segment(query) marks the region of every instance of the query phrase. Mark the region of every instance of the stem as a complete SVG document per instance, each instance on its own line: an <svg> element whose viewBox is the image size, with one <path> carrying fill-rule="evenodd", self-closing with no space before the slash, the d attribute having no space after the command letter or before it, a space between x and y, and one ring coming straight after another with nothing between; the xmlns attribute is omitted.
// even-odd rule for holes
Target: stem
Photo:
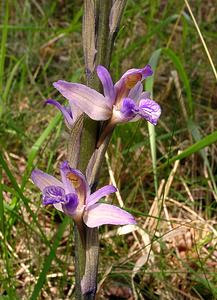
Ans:
<svg viewBox="0 0 217 300"><path fill-rule="evenodd" d="M85 63L87 81L87 85L101 92L100 84L97 76L95 70L96 65L101 64L107 67L109 66L114 39L109 27L109 18L113 0L84 0L83 35L83 44ZM70 140L68 144L68 159L71 166L79 168L84 174L91 156L96 153L96 162L92 171L88 170L87 178L92 190L96 187L100 168L111 136L107 137L105 141L101 147L95 151L98 135L100 128L100 123L92 120L86 116L82 116L82 120L73 129ZM95 300L97 285L98 259L99 251L98 228L89 228L84 225L85 231L85 237L86 245L83 247L77 226L75 226L75 262L76 284L76 299L81 300ZM120 14L119 12L119 21L123 10L123 6ZM83 130L80 129L83 123ZM77 142L75 146L73 140ZM75 139L76 135L80 136ZM120 2L126 2L125 0Z"/></svg>
<svg viewBox="0 0 217 300"><path fill-rule="evenodd" d="M98 269L99 247L99 239L98 228L88 228L87 226L86 231L86 262L85 266L84 275L82 279L82 290L86 292L83 296L85 300L94 300L97 288L97 277Z"/></svg>
<svg viewBox="0 0 217 300"><path fill-rule="evenodd" d="M107 53L111 51L111 49L108 49L109 26L109 18L112 5L112 0L100 0L99 3L99 18L98 27L97 44L97 48L96 65L102 64L106 67L108 67L110 63L109 59L107 58L111 56Z"/></svg>
<svg viewBox="0 0 217 300"><path fill-rule="evenodd" d="M86 262L85 255L85 250L83 246L77 226L74 226L75 247L75 276L76 286L75 291L76 295L76 299L84 299L82 296L81 288L80 281L81 283L82 274L84 274L85 268L85 260Z"/></svg>

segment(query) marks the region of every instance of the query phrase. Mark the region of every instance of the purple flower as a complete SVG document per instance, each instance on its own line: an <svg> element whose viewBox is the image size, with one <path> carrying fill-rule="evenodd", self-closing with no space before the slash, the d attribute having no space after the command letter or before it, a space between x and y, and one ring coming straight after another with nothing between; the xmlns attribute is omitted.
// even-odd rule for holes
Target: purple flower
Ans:
<svg viewBox="0 0 217 300"><path fill-rule="evenodd" d="M65 121L66 126L70 129L74 126L73 125L77 119L81 114L82 112L78 109L79 108L72 103L74 102L69 101L70 106L66 106L68 107L62 105L58 102L57 101L52 99L48 99L45 103L46 104L50 104L54 106L58 109L59 109L63 116Z"/></svg>
<svg viewBox="0 0 217 300"><path fill-rule="evenodd" d="M97 68L97 74L103 86L104 95L82 84L68 82L61 80L58 81L53 84L56 89L67 99L83 112L84 112L91 118L98 121L103 121L108 120L106 132L117 124L130 121L135 121L141 118L143 118L155 125L156 125L161 113L161 108L156 102L150 99L149 93L143 91L142 81L153 74L150 64L142 69L131 69L124 73L118 82L114 85L110 74L106 68L100 65Z"/></svg>
<svg viewBox="0 0 217 300"><path fill-rule="evenodd" d="M52 204L57 209L69 215L78 223L83 218L84 223L89 227L93 228L105 224L123 225L128 224L136 224L135 220L131 214L113 205L98 203L100 199L112 193L116 192L116 188L111 185L104 186L95 192L91 194L89 186L84 175L78 170L70 167L67 161L63 161L60 166L61 181L52 176L45 173L40 170L33 170L31 177L34 183L43 193L42 200L44 205Z"/></svg>

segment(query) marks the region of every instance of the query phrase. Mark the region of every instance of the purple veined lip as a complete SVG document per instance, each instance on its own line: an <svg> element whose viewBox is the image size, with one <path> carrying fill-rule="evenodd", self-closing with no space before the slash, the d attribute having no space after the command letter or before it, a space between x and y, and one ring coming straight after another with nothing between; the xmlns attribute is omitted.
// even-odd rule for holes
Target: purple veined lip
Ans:
<svg viewBox="0 0 217 300"><path fill-rule="evenodd" d="M47 186L43 191L43 201L42 201L44 205L60 203L65 203L65 193L64 189L58 186L57 186L51 185L53 186Z"/></svg>

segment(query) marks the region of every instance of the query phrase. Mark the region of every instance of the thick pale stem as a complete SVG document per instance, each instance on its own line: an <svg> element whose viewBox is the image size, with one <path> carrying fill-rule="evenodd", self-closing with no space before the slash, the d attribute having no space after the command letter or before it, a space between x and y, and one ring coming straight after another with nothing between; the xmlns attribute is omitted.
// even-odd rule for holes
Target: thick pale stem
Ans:
<svg viewBox="0 0 217 300"><path fill-rule="evenodd" d="M114 39L113 36L114 32L110 33L109 22L109 18L113 0L84 0L83 36L83 44L85 60L85 65L87 77L87 85L99 91L100 91L100 85L95 70L96 65L100 64L109 67L112 48ZM91 300L95 299L97 284L98 256L99 251L98 232L98 228L89 228L85 227L85 247L83 247L77 227L75 229L75 261L76 283L76 299L81 300ZM80 137L75 139L75 133L71 135L77 144L73 147L73 141L69 142L68 151L68 158L71 165L79 168L84 174L90 158L95 151L100 125L100 124L84 116L76 130ZM97 160L91 173L89 169L88 179L91 187L95 188L97 184L97 179L101 165L110 137L107 137L101 148L97 150L96 159ZM122 13L124 5L122 5L121 13L117 14L114 19L113 26L115 31ZM80 124L83 124L83 129L80 135ZM79 151L79 158L77 154ZM126 0L120 2L126 2Z"/></svg>

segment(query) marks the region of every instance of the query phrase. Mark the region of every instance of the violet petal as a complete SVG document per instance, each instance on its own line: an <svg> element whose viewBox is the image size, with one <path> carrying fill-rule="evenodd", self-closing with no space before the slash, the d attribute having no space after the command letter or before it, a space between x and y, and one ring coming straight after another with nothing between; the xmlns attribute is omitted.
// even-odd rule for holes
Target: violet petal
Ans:
<svg viewBox="0 0 217 300"><path fill-rule="evenodd" d="M36 169L32 171L31 178L35 185L42 191L48 186L58 186L62 188L63 188L63 184L59 180L52 176L38 169Z"/></svg>
<svg viewBox="0 0 217 300"><path fill-rule="evenodd" d="M144 99L150 99L151 97L151 93L146 91L144 92L142 92L139 100Z"/></svg>
<svg viewBox="0 0 217 300"><path fill-rule="evenodd" d="M73 118L74 124L78 118L79 118L82 113L82 112L74 103L74 102L69 100L69 103L71 111L73 115Z"/></svg>
<svg viewBox="0 0 217 300"><path fill-rule="evenodd" d="M152 69L150 65L146 65L144 68L140 69L133 68L126 71L122 76L120 80L128 76L129 75L141 74L141 80L142 80L152 75L153 73Z"/></svg>
<svg viewBox="0 0 217 300"><path fill-rule="evenodd" d="M53 204L60 203L65 203L66 201L65 193L64 189L58 186L51 185L44 188L43 192L43 196L42 201L43 205Z"/></svg>
<svg viewBox="0 0 217 300"><path fill-rule="evenodd" d="M60 168L61 175L63 183L65 188L66 194L70 193L74 193L75 191L79 198L79 201L83 202L83 206L86 198L87 197L88 197L90 193L90 189L85 177L79 170L71 168L68 163L69 162L65 161L61 163Z"/></svg>
<svg viewBox="0 0 217 300"><path fill-rule="evenodd" d="M142 76L142 80L150 76L152 76L153 72L153 71L150 65L146 65L143 69L141 69Z"/></svg>
<svg viewBox="0 0 217 300"><path fill-rule="evenodd" d="M120 79L114 86L115 91L117 95L122 94L124 90L125 91L124 96L129 96L129 92L128 95L125 90L126 88L129 90L130 90L135 87L138 82L140 82L149 76L150 76L154 73L153 72L150 65L148 65L141 69L135 69L137 68L130 69L124 73Z"/></svg>
<svg viewBox="0 0 217 300"><path fill-rule="evenodd" d="M58 210L62 212L64 212L63 209L62 204L60 203L54 203L53 206Z"/></svg>
<svg viewBox="0 0 217 300"><path fill-rule="evenodd" d="M107 185L99 189L88 197L86 200L86 206L87 208L94 204L102 198L108 195L117 191L117 189L112 185Z"/></svg>
<svg viewBox="0 0 217 300"><path fill-rule="evenodd" d="M148 121L154 125L156 125L159 117L160 117L161 113L161 109L159 105L153 100L149 99L141 99L139 105L139 110L138 114L143 118L144 118Z"/></svg>
<svg viewBox="0 0 217 300"><path fill-rule="evenodd" d="M122 102L121 108L120 111L122 114L123 119L125 119L127 121L131 119L135 116L136 105L135 103L132 99L128 98L124 98Z"/></svg>
<svg viewBox="0 0 217 300"><path fill-rule="evenodd" d="M56 89L67 99L71 101L75 105L83 112L84 112L91 118L98 121L102 120L106 120L110 118L111 116L111 110L104 96L93 89L90 88L84 85L76 83L72 83L61 80L59 80L53 84Z"/></svg>
<svg viewBox="0 0 217 300"><path fill-rule="evenodd" d="M65 107L58 102L52 99L48 99L45 103L45 104L49 104L53 105L58 108L61 112L65 120L65 122L67 126L69 129L73 127L72 126L74 122L73 118L72 117L69 113Z"/></svg>
<svg viewBox="0 0 217 300"><path fill-rule="evenodd" d="M143 88L143 87L140 81L130 90L128 97L132 99L137 103L140 98L141 100L141 96Z"/></svg>
<svg viewBox="0 0 217 300"><path fill-rule="evenodd" d="M113 108L113 113L112 120L113 124L115 124L127 122L131 121L137 115L138 107L132 99L128 98L127 98L122 99L122 100L120 109L114 105Z"/></svg>
<svg viewBox="0 0 217 300"><path fill-rule="evenodd" d="M112 205L100 203L97 203L88 208L85 212L83 218L84 221L87 226L92 228L97 227L104 224L122 225L131 224L135 224L136 222L133 216L129 213L125 211L124 210Z"/></svg>
<svg viewBox="0 0 217 300"><path fill-rule="evenodd" d="M70 173L69 166L67 161L65 161L60 164L60 171L61 177L64 187L66 194L75 193L75 189L69 176L67 175Z"/></svg>
<svg viewBox="0 0 217 300"><path fill-rule="evenodd" d="M104 66L100 65L98 65L96 70L97 72L97 74L103 86L104 92L104 94L108 101L111 108L114 103L115 99L115 94L113 82L109 72L108 71Z"/></svg>
<svg viewBox="0 0 217 300"><path fill-rule="evenodd" d="M66 194L66 203L62 205L64 212L69 215L73 215L74 214L79 202L78 197L75 193L69 193L71 194Z"/></svg>

